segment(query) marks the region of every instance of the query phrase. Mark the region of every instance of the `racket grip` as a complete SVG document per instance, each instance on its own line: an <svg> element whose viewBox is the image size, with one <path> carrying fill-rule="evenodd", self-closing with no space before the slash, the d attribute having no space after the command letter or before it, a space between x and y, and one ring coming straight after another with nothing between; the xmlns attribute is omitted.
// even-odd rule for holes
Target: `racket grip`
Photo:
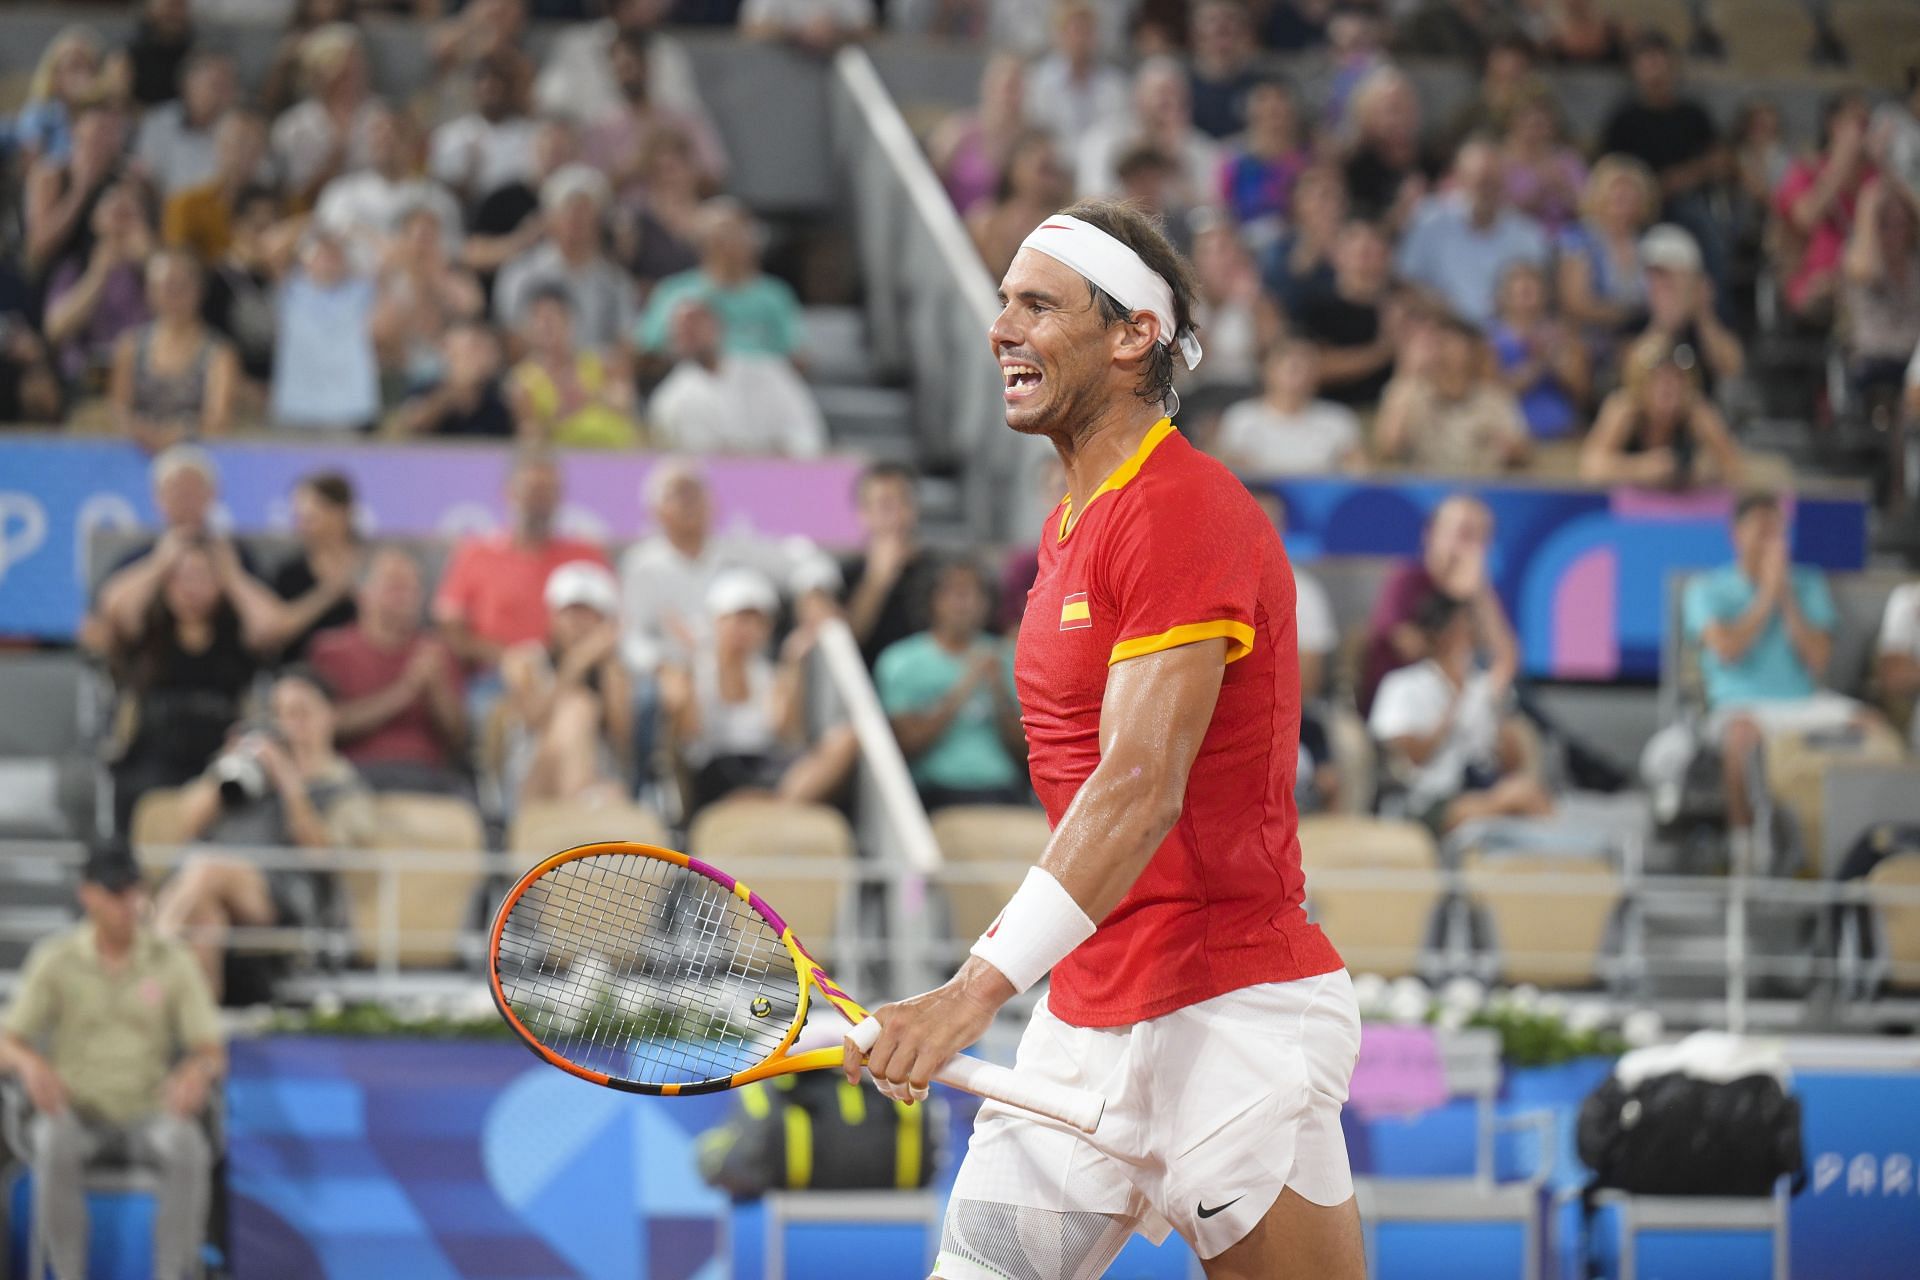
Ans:
<svg viewBox="0 0 1920 1280"><path fill-rule="evenodd" d="M1060 1121L1088 1134L1097 1131L1106 1101L1100 1094L1042 1079L967 1055L956 1055L933 1076L936 1081L967 1092Z"/></svg>

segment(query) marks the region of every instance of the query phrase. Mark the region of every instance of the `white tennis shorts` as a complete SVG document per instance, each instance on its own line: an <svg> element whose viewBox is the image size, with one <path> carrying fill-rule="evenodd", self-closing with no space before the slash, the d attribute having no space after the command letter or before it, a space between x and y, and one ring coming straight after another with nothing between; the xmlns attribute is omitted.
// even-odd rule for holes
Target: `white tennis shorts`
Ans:
<svg viewBox="0 0 1920 1280"><path fill-rule="evenodd" d="M1287 1186L1316 1205L1338 1205L1354 1193L1340 1117L1359 1050L1361 1025L1351 979L1344 969L1315 977L1245 988L1123 1028L1083 1028L1052 1016L1043 1000L1036 1008L1018 1049L1017 1070L1104 1094L1107 1108L1094 1135L990 1101L982 1105L953 1193L953 1204L973 1200L1066 1214L1096 1213L1131 1220L1132 1230L1158 1243L1176 1229L1204 1259L1216 1256L1248 1234ZM956 1278L976 1275L963 1264L953 1267Z"/></svg>

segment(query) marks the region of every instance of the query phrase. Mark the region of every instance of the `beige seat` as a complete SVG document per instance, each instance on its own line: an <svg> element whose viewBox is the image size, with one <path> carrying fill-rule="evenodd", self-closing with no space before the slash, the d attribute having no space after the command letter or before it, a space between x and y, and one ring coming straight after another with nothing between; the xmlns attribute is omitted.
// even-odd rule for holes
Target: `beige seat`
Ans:
<svg viewBox="0 0 1920 1280"><path fill-rule="evenodd" d="M757 798L720 801L702 810L694 820L688 836L688 853L747 883L786 922L809 951L824 962L829 959L843 903L851 900L849 876L783 875L753 867L752 863L805 861L821 865L850 861L856 852L853 834L844 817L832 807Z"/></svg>
<svg viewBox="0 0 1920 1280"><path fill-rule="evenodd" d="M987 928L1025 877L1025 867L1037 863L1051 834L1045 812L1030 806L966 805L945 808L933 815L932 826L936 841L946 861L959 865L1000 862L1022 865L990 878L943 877L940 883L950 909L952 938L969 945Z"/></svg>
<svg viewBox="0 0 1920 1280"><path fill-rule="evenodd" d="M404 936L398 953L401 965L416 967L450 967L460 961L457 933L466 927L473 900L484 879L485 836L480 817L471 804L460 798L433 794L392 792L376 795L373 850L438 854L434 868L403 873L397 877L397 923ZM349 915L362 960L377 962L383 915L378 875L370 870L344 873Z"/></svg>
<svg viewBox="0 0 1920 1280"><path fill-rule="evenodd" d="M1441 895L1437 853L1431 833L1418 823L1341 815L1311 815L1300 820L1299 833L1310 910L1351 968L1394 977L1415 973ZM1358 883L1341 883L1332 877L1361 877ZM1317 883L1317 873L1331 873Z"/></svg>
<svg viewBox="0 0 1920 1280"><path fill-rule="evenodd" d="M1898 764L1904 757L1904 743L1885 721L1872 717L1857 742L1815 742L1803 733L1783 732L1767 735L1764 751L1765 769L1770 793L1796 816L1807 853L1806 875L1817 876L1826 874L1823 845L1823 814L1824 778L1829 770L1839 764Z"/></svg>
<svg viewBox="0 0 1920 1280"><path fill-rule="evenodd" d="M651 808L629 804L586 807L563 802L547 802L524 805L516 815L508 831L507 849L530 860L585 844L616 840L671 847L671 836L665 823Z"/></svg>
<svg viewBox="0 0 1920 1280"><path fill-rule="evenodd" d="M1334 763L1340 772L1339 814L1353 816L1366 816L1374 798L1378 762L1376 748L1363 720L1348 706L1338 705L1326 716L1325 725Z"/></svg>
<svg viewBox="0 0 1920 1280"><path fill-rule="evenodd" d="M1471 850L1463 859L1462 869L1470 898L1492 921L1503 980L1552 987L1584 987L1600 982L1602 944L1619 897L1618 875L1610 859L1602 856L1502 854L1490 855ZM1574 892L1564 888L1505 883L1510 878L1536 877L1578 877L1591 883L1591 891Z"/></svg>
<svg viewBox="0 0 1920 1280"><path fill-rule="evenodd" d="M1920 902L1887 902L1882 891L1892 889L1908 894L1920 892L1920 854L1903 854L1886 859L1874 867L1867 876L1869 894L1873 899L1885 953L1883 958L1889 966L1888 985L1906 990L1920 989Z"/></svg>
<svg viewBox="0 0 1920 1280"><path fill-rule="evenodd" d="M183 800L184 788L157 788L145 792L135 806L131 820L130 841L133 850L150 879L160 874L164 868L146 858L147 851L175 847L188 842L192 837L186 827Z"/></svg>

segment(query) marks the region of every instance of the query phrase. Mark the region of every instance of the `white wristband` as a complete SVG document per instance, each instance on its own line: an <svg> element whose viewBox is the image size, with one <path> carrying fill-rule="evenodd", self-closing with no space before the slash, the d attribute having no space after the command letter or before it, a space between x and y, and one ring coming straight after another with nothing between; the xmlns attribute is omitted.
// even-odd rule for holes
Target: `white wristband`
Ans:
<svg viewBox="0 0 1920 1280"><path fill-rule="evenodd" d="M1024 992L1096 931L1096 925L1052 875L1038 866L1030 868L1024 881L995 921L970 949L972 954L985 960L1004 975L1018 992Z"/></svg>

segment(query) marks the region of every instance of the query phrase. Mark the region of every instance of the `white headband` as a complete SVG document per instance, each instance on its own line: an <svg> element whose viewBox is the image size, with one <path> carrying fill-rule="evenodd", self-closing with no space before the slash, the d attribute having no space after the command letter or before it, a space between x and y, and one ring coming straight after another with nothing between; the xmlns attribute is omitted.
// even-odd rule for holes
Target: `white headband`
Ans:
<svg viewBox="0 0 1920 1280"><path fill-rule="evenodd" d="M1147 266L1137 253L1119 240L1087 222L1061 213L1049 218L1026 237L1020 248L1031 248L1080 273L1130 312L1147 311L1159 319L1159 343L1172 347L1176 342L1189 371L1199 364L1203 349L1191 329L1177 337L1173 291L1167 280Z"/></svg>

